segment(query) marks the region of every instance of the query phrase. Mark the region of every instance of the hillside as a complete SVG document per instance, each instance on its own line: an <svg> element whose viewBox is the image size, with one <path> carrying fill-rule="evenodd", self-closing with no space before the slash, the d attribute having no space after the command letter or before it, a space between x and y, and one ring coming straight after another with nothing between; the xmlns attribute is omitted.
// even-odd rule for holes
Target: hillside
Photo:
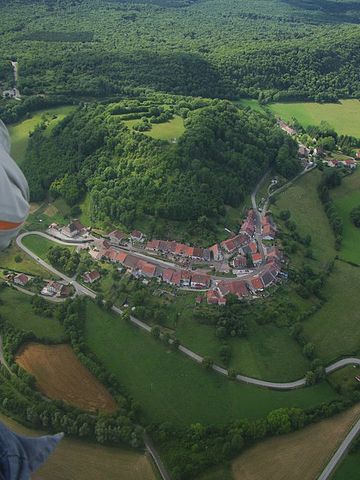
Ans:
<svg viewBox="0 0 360 480"><path fill-rule="evenodd" d="M221 101L209 101L207 106L196 109L196 105L182 100L156 116L155 106L149 108L155 115L147 121L149 107L122 104L96 105L81 108L61 122L49 132L44 126L40 126L31 137L24 170L29 181L33 200L42 200L49 190L52 196L62 195L70 205L75 205L86 191L90 193L91 214L94 219L119 223L131 227L145 215L154 219L162 218L174 221L196 221L203 230L211 229L210 223L225 214L225 206L239 207L248 193L267 168L280 158L279 169L290 175L299 168L295 157L297 145L274 125L274 121L252 111L239 109L229 102ZM184 133L173 143L152 138L144 134L152 124L161 126L161 116L170 117L176 111L186 117ZM136 130L129 128L127 118L141 115Z"/></svg>
<svg viewBox="0 0 360 480"><path fill-rule="evenodd" d="M244 96L259 97L266 100L296 99L329 100L349 96L360 97L360 81L357 69L360 58L359 1L321 0L244 0L240 1L210 0L158 0L137 2L88 0L68 1L11 1L1 4L2 29L3 33L0 39L0 61L16 57L19 63L19 89L25 95L45 94L78 97L102 97L148 89L186 95L229 98ZM11 109L18 105L6 105Z"/></svg>

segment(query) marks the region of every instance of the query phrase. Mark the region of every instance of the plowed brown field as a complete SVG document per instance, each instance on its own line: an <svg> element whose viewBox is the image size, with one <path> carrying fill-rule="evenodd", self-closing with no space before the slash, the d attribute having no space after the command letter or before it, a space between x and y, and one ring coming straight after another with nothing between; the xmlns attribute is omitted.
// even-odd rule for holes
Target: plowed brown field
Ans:
<svg viewBox="0 0 360 480"><path fill-rule="evenodd" d="M29 373L33 375L36 379L39 391L49 398L62 400L68 403L87 411L94 411L99 410L106 413L113 413L117 408L115 401L106 389L77 358L70 346L66 345L46 345L35 343L28 343L21 348L16 357L16 362Z"/></svg>

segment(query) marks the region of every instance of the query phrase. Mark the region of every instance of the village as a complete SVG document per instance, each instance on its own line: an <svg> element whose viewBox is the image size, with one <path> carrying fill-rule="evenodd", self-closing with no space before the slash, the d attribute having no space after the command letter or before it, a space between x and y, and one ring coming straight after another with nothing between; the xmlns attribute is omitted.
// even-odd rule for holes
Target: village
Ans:
<svg viewBox="0 0 360 480"><path fill-rule="evenodd" d="M262 216L253 209L249 209L245 218L238 232L229 232L229 238L206 248L188 245L174 241L153 239L149 241L142 232L135 230L129 234L116 230L100 237L76 220L63 227L52 223L47 230L46 234L58 241L75 245L81 250L86 250L95 262L107 262L118 266L119 270L127 272L145 284L152 280L164 283L177 289L199 292L196 303L204 301L212 305L226 305L227 295L232 294L239 298L256 297L266 289L287 277L286 273L282 271L284 260L281 249L276 245L277 228L270 214ZM70 294L69 288L59 282L48 282L41 290L41 295L63 297ZM82 281L90 285L100 280L101 273L95 268L82 275ZM22 273L19 279L17 275L10 280L15 284L24 288L29 279Z"/></svg>

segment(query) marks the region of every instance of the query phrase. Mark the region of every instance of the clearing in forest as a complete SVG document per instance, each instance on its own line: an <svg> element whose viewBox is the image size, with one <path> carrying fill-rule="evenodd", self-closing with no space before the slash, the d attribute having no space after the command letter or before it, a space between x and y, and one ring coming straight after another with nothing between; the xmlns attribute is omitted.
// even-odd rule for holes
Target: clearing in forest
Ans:
<svg viewBox="0 0 360 480"><path fill-rule="evenodd" d="M39 389L43 394L52 399L62 400L68 403L87 411L94 411L99 410L106 413L113 413L117 408L115 401L106 389L81 363L77 358L69 345L46 345L35 343L29 343L22 347L19 351L16 357L16 362L29 373L35 377Z"/></svg>
<svg viewBox="0 0 360 480"><path fill-rule="evenodd" d="M349 410L331 418L307 427L300 431L264 441L246 451L233 462L232 469L234 480L289 480L314 480L321 472L360 414L360 405L356 405Z"/></svg>

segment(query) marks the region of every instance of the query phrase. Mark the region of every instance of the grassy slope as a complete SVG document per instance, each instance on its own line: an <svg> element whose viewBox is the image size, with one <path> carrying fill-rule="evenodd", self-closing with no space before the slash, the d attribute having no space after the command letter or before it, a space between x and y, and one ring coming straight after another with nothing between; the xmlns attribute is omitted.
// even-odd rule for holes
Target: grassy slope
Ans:
<svg viewBox="0 0 360 480"><path fill-rule="evenodd" d="M140 404L147 419L156 422L170 421L187 424L196 422L211 423L223 423L241 417L255 418L264 415L273 409L287 405L309 406L336 397L327 384L292 392L276 392L241 384L233 383L212 372L207 372L179 353L168 350L151 337L132 326L125 323L118 317L105 313L93 304L89 304L86 325L86 340L89 346L109 370L114 373L127 390Z"/></svg>
<svg viewBox="0 0 360 480"><path fill-rule="evenodd" d="M45 337L57 341L61 341L64 337L64 332L63 328L58 321L53 318L41 317L33 312L31 304L31 297L12 289L8 288L1 292L0 297L3 302L0 306L0 314L13 325L17 328L26 331L31 331L40 339Z"/></svg>
<svg viewBox="0 0 360 480"><path fill-rule="evenodd" d="M310 234L312 239L311 247L315 257L321 264L334 258L335 257L334 240L333 234L327 218L317 194L317 186L320 180L321 173L316 170L303 177L279 196L277 196L276 205L271 207L274 212L278 213L282 210L290 209L291 213L291 220L295 222L298 228L299 233L303 236ZM303 264L303 255L292 258L293 262L299 265Z"/></svg>
<svg viewBox="0 0 360 480"><path fill-rule="evenodd" d="M259 326L253 321L249 326L249 333L247 338L241 339L229 339L229 343L232 349L232 358L229 366L244 374L268 380L281 381L287 381L302 377L308 369L308 362L302 354L299 346L289 335L286 329L277 327L271 324ZM219 354L221 342L215 335L215 327L201 324L193 320L191 311L194 307L194 297L185 296L178 307L181 311L176 328L176 335L182 343L202 355L211 357L218 363L222 363Z"/></svg>
<svg viewBox="0 0 360 480"><path fill-rule="evenodd" d="M360 230L354 226L350 219L350 213L353 208L360 205L360 171L358 170L352 175L344 178L341 186L332 191L332 198L333 198L338 211L343 221L344 226L342 247L340 256L346 260L360 264Z"/></svg>
<svg viewBox="0 0 360 480"><path fill-rule="evenodd" d="M40 266L30 258L27 254L17 247L14 242L5 250L0 252L0 268L10 269L48 278L50 278L51 274ZM21 262L16 262L14 258L19 256L22 258Z"/></svg>
<svg viewBox="0 0 360 480"><path fill-rule="evenodd" d="M270 110L275 114L287 121L291 120L294 116L299 122L299 123L306 127L310 124L319 124L323 120L327 121L339 134L345 134L360 137L360 102L357 100L343 100L337 104L301 103L278 103L269 105Z"/></svg>
<svg viewBox="0 0 360 480"><path fill-rule="evenodd" d="M327 363L334 360L340 356L360 353L360 314L358 296L358 288L360 281L360 269L341 262L336 262L334 271L329 279L325 290L325 294L328 300L321 310L304 323L304 328L305 332L316 346L319 356Z"/></svg>
<svg viewBox="0 0 360 480"><path fill-rule="evenodd" d="M150 463L148 459L145 455L132 451L124 449L102 446L69 438L65 438L59 445L54 454L51 455L46 463L32 476L32 480L98 480L101 478L108 480L154 480L157 478L153 471ZM40 432L28 429L11 419L0 414L0 420L17 433L22 435L39 436Z"/></svg>
<svg viewBox="0 0 360 480"><path fill-rule="evenodd" d="M359 480L360 464L360 451L355 451L357 452L350 453L346 456L344 460L336 471L334 476L332 480Z"/></svg>
<svg viewBox="0 0 360 480"><path fill-rule="evenodd" d="M39 111L32 114L31 118L22 121L9 127L9 131L12 142L11 154L20 166L25 161L25 154L28 142L29 134L41 121L43 115L49 116L50 121L49 128L50 130L69 113L75 108L71 106L65 106L61 107L57 107ZM51 119L52 115L56 115L57 119Z"/></svg>
<svg viewBox="0 0 360 480"><path fill-rule="evenodd" d="M70 249L68 250L73 251L75 247L57 244L57 243L37 235L29 235L22 240L23 244L38 256L43 259L47 261L47 254L50 249L55 246L59 246L63 248Z"/></svg>

